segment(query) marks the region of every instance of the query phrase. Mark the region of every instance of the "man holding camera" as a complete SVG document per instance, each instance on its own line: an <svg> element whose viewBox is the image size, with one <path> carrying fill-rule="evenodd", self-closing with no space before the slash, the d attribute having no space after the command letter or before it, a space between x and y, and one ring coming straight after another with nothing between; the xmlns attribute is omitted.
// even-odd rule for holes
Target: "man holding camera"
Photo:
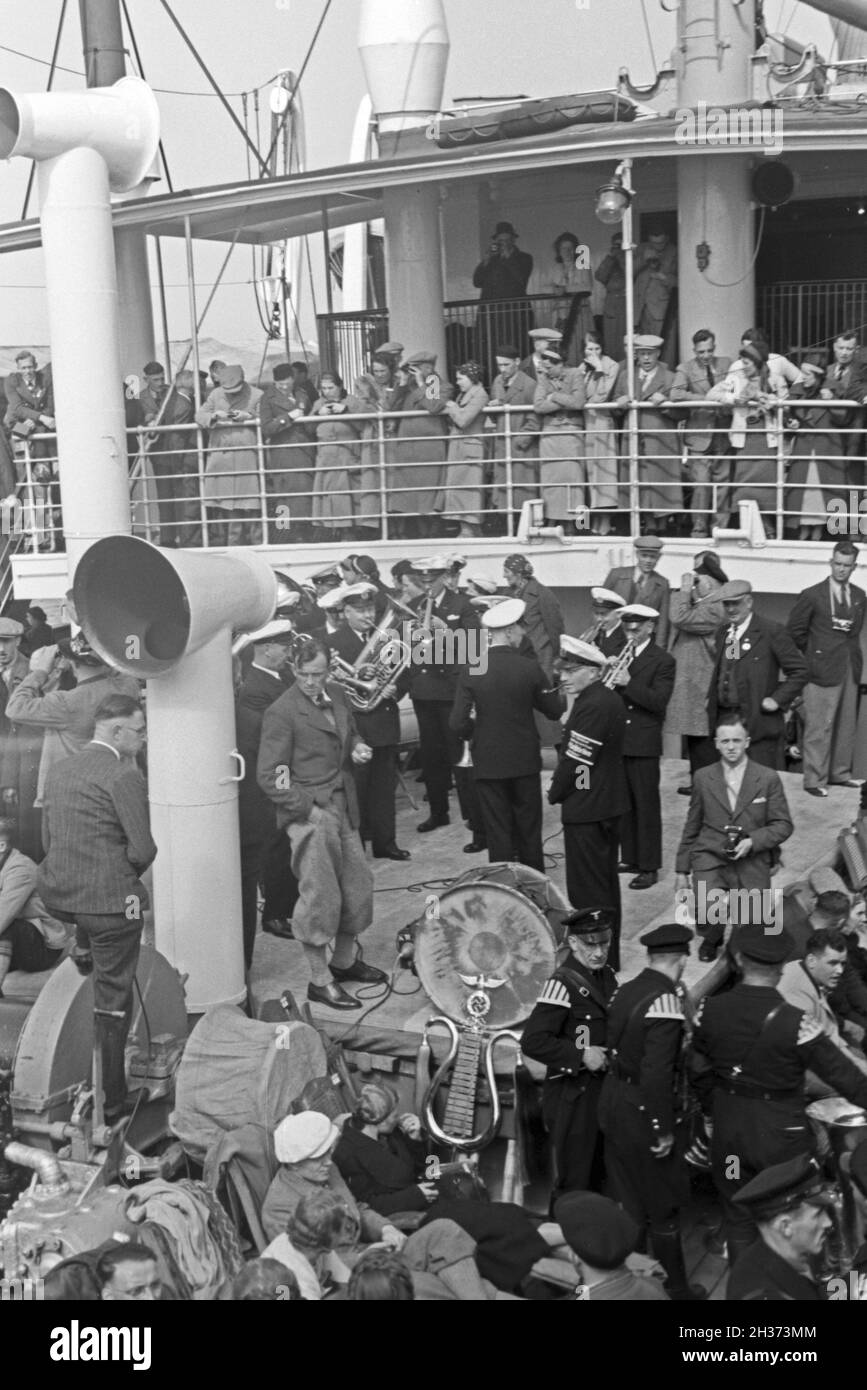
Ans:
<svg viewBox="0 0 867 1390"><path fill-rule="evenodd" d="M713 961L724 934L727 898L731 910L730 890L769 890L777 849L793 833L793 824L779 774L748 758L749 736L741 718L726 714L717 725L714 738L721 760L695 772L689 810L676 858L676 892L689 891L691 873L697 928L704 936L698 959ZM742 926L736 913L733 920Z"/></svg>

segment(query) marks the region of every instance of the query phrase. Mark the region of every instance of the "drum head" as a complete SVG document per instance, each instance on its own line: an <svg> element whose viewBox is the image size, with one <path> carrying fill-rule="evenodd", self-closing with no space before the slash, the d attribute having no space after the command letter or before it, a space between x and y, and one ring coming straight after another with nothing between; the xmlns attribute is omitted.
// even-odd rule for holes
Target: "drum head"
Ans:
<svg viewBox="0 0 867 1390"><path fill-rule="evenodd" d="M420 981L433 1003L454 1021L467 1021L465 1003L474 988L463 981L461 976L503 980L504 984L487 989L492 1005L484 1023L491 1030L518 1025L527 1018L546 980L555 968L555 936L544 913L518 889L493 882L454 884L438 898L435 908L423 918L415 939L415 964Z"/></svg>

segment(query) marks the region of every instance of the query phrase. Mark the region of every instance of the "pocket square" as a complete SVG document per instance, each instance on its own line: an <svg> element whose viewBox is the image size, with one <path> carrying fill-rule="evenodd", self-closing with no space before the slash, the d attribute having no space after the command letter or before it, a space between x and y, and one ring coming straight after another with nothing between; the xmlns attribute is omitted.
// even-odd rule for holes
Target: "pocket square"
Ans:
<svg viewBox="0 0 867 1390"><path fill-rule="evenodd" d="M767 796L758 796L753 799L752 804L767 803Z"/></svg>

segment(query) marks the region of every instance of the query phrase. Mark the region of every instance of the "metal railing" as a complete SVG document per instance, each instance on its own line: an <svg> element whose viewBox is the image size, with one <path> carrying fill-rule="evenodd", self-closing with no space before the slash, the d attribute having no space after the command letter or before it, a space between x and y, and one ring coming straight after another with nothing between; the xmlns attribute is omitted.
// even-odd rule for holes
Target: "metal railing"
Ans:
<svg viewBox="0 0 867 1390"><path fill-rule="evenodd" d="M847 329L863 332L867 329L867 280L831 280L813 282L793 281L767 285L757 289L757 320L767 332L769 341L780 346L781 351L797 359L807 351L828 345L838 333Z"/></svg>
<svg viewBox="0 0 867 1390"><path fill-rule="evenodd" d="M815 539L867 532L862 404L834 401L834 408L858 411L848 428L830 428L824 401L779 401L737 436L726 406L720 406L716 429L706 430L708 403L636 404L622 410L604 403L554 417L535 416L527 407L488 406L480 416L475 434L446 429L442 417L423 412L369 412L307 417L296 423L292 442L276 445L263 440L258 421L249 424L249 443L209 450L206 432L193 423L129 431L132 531L164 546L286 545L325 542L517 534L523 502L542 497L548 523L562 523L570 532L627 535L657 530L669 534L697 534L738 515L738 501L755 500L769 538ZM17 494L3 505L0 592L8 597L11 555L63 548L55 459L43 455L54 437L34 435L24 446ZM170 433L185 439L183 449L160 449L160 437ZM810 411L826 415L820 427L812 422ZM703 420L689 426L691 412L703 411ZM30 456L34 445L44 457Z"/></svg>

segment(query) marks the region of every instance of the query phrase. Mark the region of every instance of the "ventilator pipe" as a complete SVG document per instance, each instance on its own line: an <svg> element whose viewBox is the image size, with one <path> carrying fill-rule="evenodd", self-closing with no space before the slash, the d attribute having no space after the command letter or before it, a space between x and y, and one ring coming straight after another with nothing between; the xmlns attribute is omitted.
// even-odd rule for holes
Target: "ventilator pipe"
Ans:
<svg viewBox="0 0 867 1390"><path fill-rule="evenodd" d="M136 537L118 536L100 539L84 554L75 576L74 597L79 620L94 649L125 673L148 679L148 786L152 834L158 850L153 869L155 939L157 948L187 978L187 1009L194 1014L220 1003L239 1003L245 992L242 929L237 785L244 767L236 748L230 629L260 627L270 619L276 607L277 585L274 571L255 551L229 555L164 550Z"/></svg>
<svg viewBox="0 0 867 1390"><path fill-rule="evenodd" d="M37 1173L42 1189L46 1195L59 1195L69 1190L70 1184L57 1158L49 1152L18 1142L11 1142L5 1146L4 1155L9 1162L32 1170Z"/></svg>
<svg viewBox="0 0 867 1390"><path fill-rule="evenodd" d="M97 537L130 531L129 491L119 332L118 296L110 194L135 187L144 178L156 154L159 136L159 113L152 91L139 78L125 77L113 86L80 93L16 94L0 88L0 158L25 157L37 162L64 528L70 575L87 546Z"/></svg>
<svg viewBox="0 0 867 1390"><path fill-rule="evenodd" d="M861 30L867 30L867 3L863 0L803 0L809 7L822 13L836 20L842 21Z"/></svg>

